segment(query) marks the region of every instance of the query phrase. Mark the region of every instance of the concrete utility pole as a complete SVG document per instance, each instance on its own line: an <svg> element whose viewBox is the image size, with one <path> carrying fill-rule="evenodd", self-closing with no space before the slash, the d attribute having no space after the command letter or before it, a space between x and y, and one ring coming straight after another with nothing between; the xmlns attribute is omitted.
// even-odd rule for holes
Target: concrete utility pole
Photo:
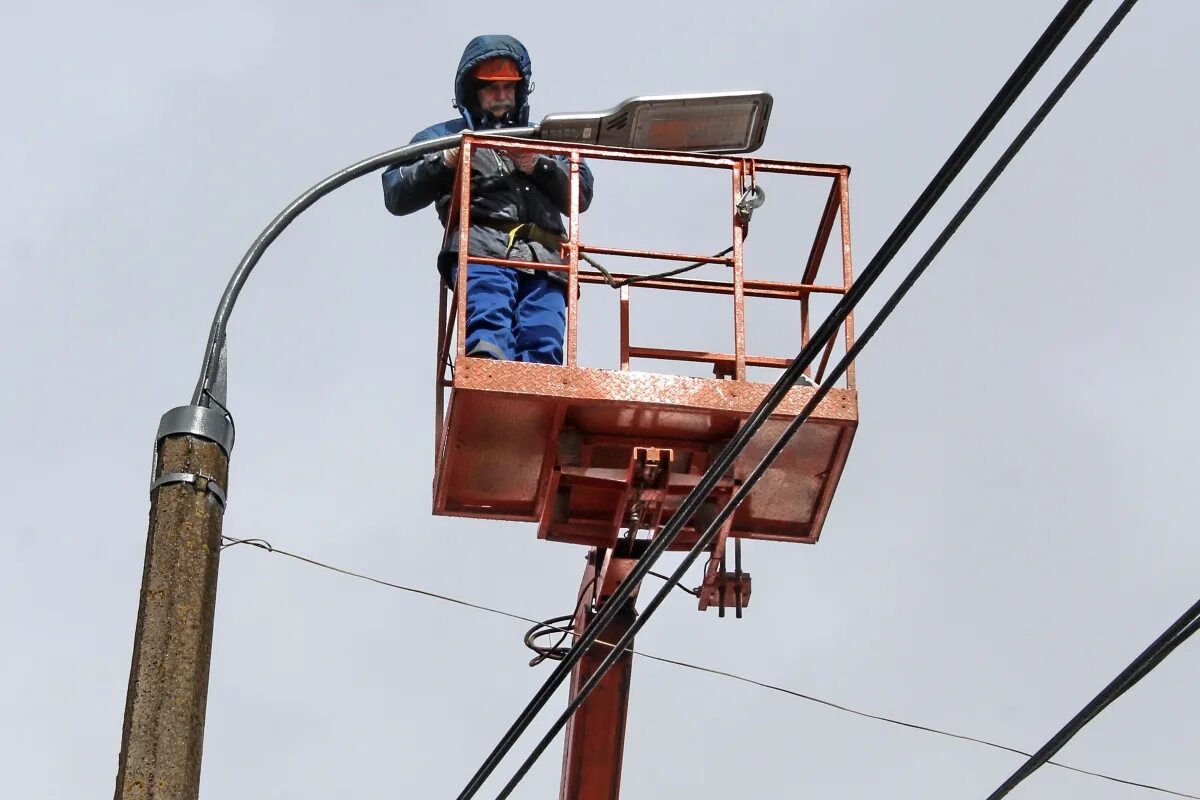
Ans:
<svg viewBox="0 0 1200 800"><path fill-rule="evenodd" d="M183 406L165 414L159 427L151 488L151 512L115 793L115 800L194 800L198 797L222 525L232 427L223 412L199 406Z"/></svg>
<svg viewBox="0 0 1200 800"><path fill-rule="evenodd" d="M152 472L150 521L115 793L115 800L196 800L198 796L222 525L229 457L234 437L233 425L225 410L226 370L225 329L241 289L268 246L301 213L325 195L352 180L398 162L459 144L459 134L400 147L364 160L335 173L297 198L259 235L233 273L219 303L209 335L200 377L190 405L168 411L160 422ZM506 129L507 135L530 137L535 128Z"/></svg>

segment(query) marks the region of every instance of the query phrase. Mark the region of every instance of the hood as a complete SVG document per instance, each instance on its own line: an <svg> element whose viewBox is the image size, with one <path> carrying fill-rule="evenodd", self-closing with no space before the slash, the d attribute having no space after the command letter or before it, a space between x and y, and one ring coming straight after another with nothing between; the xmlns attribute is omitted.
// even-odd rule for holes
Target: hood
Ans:
<svg viewBox="0 0 1200 800"><path fill-rule="evenodd" d="M481 121L476 99L470 88L468 75L472 69L485 60L496 57L506 57L516 61L523 78L516 88L515 107L504 124L520 126L527 126L529 118L528 96L533 89L531 62L527 49L518 39L508 35L482 35L474 38L466 45L456 72L454 85L455 93L455 104L471 129L475 129Z"/></svg>

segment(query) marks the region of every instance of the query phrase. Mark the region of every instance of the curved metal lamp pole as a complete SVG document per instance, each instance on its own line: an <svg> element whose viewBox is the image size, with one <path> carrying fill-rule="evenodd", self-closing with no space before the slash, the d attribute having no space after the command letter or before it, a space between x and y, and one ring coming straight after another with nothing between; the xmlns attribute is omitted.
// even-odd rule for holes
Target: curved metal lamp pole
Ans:
<svg viewBox="0 0 1200 800"><path fill-rule="evenodd" d="M294 200L264 229L245 254L232 276L220 301L211 327L201 372L192 400L193 405L202 406L212 388L228 321L237 298L250 273L265 251L292 221L323 197L353 180L382 168L426 154L457 146L461 139L461 134L453 134L400 147L363 160L336 172L315 185ZM539 130L539 126L490 130L487 134L519 138L534 138Z"/></svg>
<svg viewBox="0 0 1200 800"><path fill-rule="evenodd" d="M324 196L355 179L387 166L458 145L461 133L403 146L368 158L332 174L292 201L257 237L233 273L214 316L199 377L191 403L164 413L157 432L152 472L150 519L115 792L115 800L196 800L198 795L223 514L225 506L229 456L234 442L234 426L225 405L225 333L238 294L265 251L292 221ZM489 131L490 135L530 138L538 135L538 126Z"/></svg>

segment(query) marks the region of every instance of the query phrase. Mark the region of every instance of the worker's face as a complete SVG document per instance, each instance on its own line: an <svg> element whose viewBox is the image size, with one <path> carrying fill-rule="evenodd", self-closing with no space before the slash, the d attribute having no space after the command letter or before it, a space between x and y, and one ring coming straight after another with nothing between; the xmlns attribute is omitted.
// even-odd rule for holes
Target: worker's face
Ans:
<svg viewBox="0 0 1200 800"><path fill-rule="evenodd" d="M477 99L481 109L497 119L503 116L513 109L515 102L516 81L497 81L482 85L477 91Z"/></svg>

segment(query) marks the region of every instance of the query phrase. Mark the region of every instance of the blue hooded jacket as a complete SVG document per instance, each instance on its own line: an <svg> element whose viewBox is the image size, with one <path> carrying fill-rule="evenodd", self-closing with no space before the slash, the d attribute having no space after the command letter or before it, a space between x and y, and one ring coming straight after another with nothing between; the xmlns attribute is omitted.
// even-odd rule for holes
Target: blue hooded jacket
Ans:
<svg viewBox="0 0 1200 800"><path fill-rule="evenodd" d="M533 88L531 61L525 46L513 36L487 35L473 38L465 48L456 71L454 83L455 105L461 116L426 128L411 138L413 143L464 131L529 125L529 95ZM539 156L531 175L520 172L506 154L489 149L478 149L472 159L471 220L485 220L496 226L529 222L554 233L565 234L562 215L569 212L569 163L565 157ZM385 205L393 215L407 215L434 203L443 226L447 223L455 169L446 165L439 152L387 169L382 176ZM482 62L497 56L516 61L523 79L516 85L514 109L500 119L494 119L480 110L470 72ZM536 242L519 242L509 254L506 234L490 226L471 224L469 252L474 255L561 264L560 254ZM586 210L592 198L593 175L585 163L580 166L580 210ZM437 262L444 277L457 258L458 237L451 235Z"/></svg>

